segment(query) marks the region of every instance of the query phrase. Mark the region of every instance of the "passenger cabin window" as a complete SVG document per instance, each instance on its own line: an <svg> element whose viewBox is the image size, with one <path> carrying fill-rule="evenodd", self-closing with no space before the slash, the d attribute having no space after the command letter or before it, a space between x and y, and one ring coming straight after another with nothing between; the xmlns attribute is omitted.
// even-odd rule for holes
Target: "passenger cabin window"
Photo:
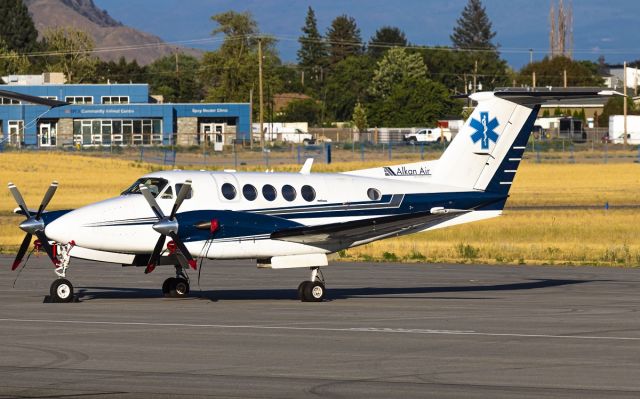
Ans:
<svg viewBox="0 0 640 399"><path fill-rule="evenodd" d="M139 186L142 185L146 186L154 197L155 197L165 188L168 183L166 179L151 177L141 178L134 183L126 190L121 193L121 195L141 194Z"/></svg>
<svg viewBox="0 0 640 399"><path fill-rule="evenodd" d="M185 198L186 199L191 199L193 196L193 188L191 187L188 192ZM184 184L180 183L178 184L176 184L176 195L180 192Z"/></svg>
<svg viewBox="0 0 640 399"><path fill-rule="evenodd" d="M243 194L244 198L250 201L254 201L257 197L258 193L256 187L250 184L247 184L243 186Z"/></svg>
<svg viewBox="0 0 640 399"><path fill-rule="evenodd" d="M221 188L221 191L224 197L228 200L233 200L236 196L237 192L235 186L229 183L224 183Z"/></svg>
<svg viewBox="0 0 640 399"><path fill-rule="evenodd" d="M374 188L369 188L367 191L367 195L371 200L376 201L380 199L381 198L381 194L380 191Z"/></svg>
<svg viewBox="0 0 640 399"><path fill-rule="evenodd" d="M316 193L312 186L307 185L303 185L301 189L301 194L304 200L308 202L312 202L316 197Z"/></svg>
<svg viewBox="0 0 640 399"><path fill-rule="evenodd" d="M275 200L277 196L277 192L274 186L268 184L263 186L262 191L263 197L269 201L273 201Z"/></svg>
<svg viewBox="0 0 640 399"><path fill-rule="evenodd" d="M296 191L294 187L290 185L284 185L282 188L282 194L285 199L290 202L295 200L297 195Z"/></svg>

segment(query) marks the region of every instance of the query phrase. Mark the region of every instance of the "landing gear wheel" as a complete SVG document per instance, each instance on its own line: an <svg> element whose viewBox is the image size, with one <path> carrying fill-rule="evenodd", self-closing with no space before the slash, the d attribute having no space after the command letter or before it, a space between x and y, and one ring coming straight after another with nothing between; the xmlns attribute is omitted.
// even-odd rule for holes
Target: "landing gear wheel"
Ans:
<svg viewBox="0 0 640 399"><path fill-rule="evenodd" d="M312 283L309 281L304 281L300 283L297 289L298 299L302 301L304 301L304 291L307 283Z"/></svg>
<svg viewBox="0 0 640 399"><path fill-rule="evenodd" d="M188 294L190 289L188 281L184 279L180 278L174 278L170 285L170 296L174 298L185 298Z"/></svg>
<svg viewBox="0 0 640 399"><path fill-rule="evenodd" d="M63 278L55 280L51 285L50 290L50 298L52 302L57 303L67 303L73 301L73 285L66 279Z"/></svg>
<svg viewBox="0 0 640 399"><path fill-rule="evenodd" d="M309 281L306 281L301 284L299 288L300 296L301 301L306 302L320 302L324 300L326 290L325 286L322 282L318 281L313 282Z"/></svg>
<svg viewBox="0 0 640 399"><path fill-rule="evenodd" d="M174 280L176 280L176 278L169 278L165 280L162 286L162 292L165 297L170 297L171 295L171 291L170 287L174 284Z"/></svg>

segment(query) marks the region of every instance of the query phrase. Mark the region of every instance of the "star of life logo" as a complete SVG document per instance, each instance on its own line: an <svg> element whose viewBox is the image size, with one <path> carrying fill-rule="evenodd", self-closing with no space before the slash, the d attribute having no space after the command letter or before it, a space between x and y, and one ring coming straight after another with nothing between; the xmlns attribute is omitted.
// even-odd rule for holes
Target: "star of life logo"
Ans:
<svg viewBox="0 0 640 399"><path fill-rule="evenodd" d="M481 142L481 150L488 150L490 141L496 143L499 137L499 136L494 129L498 127L499 123L495 117L489 121L489 112L480 112L480 120L474 119L471 120L470 125L475 131L470 135L473 143Z"/></svg>

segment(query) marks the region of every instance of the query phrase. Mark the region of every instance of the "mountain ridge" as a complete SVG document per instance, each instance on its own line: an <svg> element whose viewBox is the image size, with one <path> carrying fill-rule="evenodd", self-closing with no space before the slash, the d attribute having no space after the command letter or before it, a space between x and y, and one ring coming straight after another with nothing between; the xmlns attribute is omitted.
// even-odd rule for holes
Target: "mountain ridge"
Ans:
<svg viewBox="0 0 640 399"><path fill-rule="evenodd" d="M125 25L111 17L107 11L96 6L92 0L24 0L29 10L35 25L41 36L48 29L63 26L68 26L86 31L95 41L95 48L104 50L95 54L104 61L115 61L122 57L130 61L135 60L142 65L147 65L158 59L174 53L177 50L190 55L199 55L198 50L183 48L165 43L160 37ZM128 49L122 49L130 46L134 48Z"/></svg>

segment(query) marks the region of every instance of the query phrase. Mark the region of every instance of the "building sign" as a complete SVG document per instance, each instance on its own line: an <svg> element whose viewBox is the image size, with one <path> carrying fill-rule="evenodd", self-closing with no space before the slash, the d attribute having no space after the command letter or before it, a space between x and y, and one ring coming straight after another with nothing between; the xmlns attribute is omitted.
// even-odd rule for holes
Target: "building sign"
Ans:
<svg viewBox="0 0 640 399"><path fill-rule="evenodd" d="M201 114L206 113L204 114L217 113L222 113L226 114L230 112L228 108L192 108L191 111L194 114Z"/></svg>
<svg viewBox="0 0 640 399"><path fill-rule="evenodd" d="M75 110L71 113L79 113L83 115L130 115L135 114L135 110L127 108L110 108L94 109L90 108L88 109L83 109L79 110Z"/></svg>

